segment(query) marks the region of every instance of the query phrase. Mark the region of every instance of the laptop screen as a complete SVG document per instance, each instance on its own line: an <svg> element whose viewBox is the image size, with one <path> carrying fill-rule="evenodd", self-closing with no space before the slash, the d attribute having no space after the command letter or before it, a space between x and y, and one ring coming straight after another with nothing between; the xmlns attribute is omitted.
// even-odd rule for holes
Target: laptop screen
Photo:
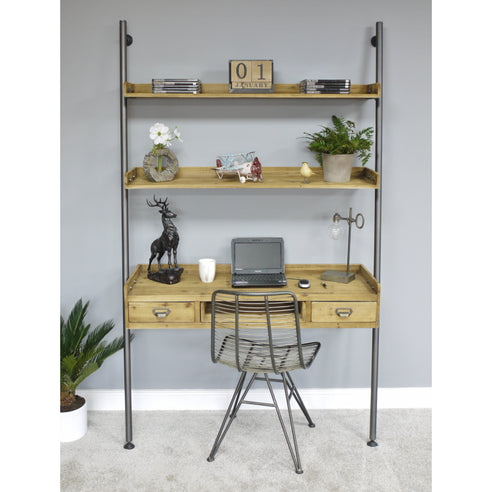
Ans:
<svg viewBox="0 0 492 492"><path fill-rule="evenodd" d="M283 272L284 268L283 238L237 238L232 240L232 262L233 272L248 273L272 273Z"/></svg>

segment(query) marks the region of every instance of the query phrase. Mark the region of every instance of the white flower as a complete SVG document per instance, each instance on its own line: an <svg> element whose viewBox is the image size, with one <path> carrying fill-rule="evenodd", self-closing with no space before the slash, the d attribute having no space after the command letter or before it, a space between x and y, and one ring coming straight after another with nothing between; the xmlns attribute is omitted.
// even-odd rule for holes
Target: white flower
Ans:
<svg viewBox="0 0 492 492"><path fill-rule="evenodd" d="M173 138L171 134L170 133L166 133L162 135L161 138L163 141L159 143L163 143L166 147L166 145L170 144L170 142Z"/></svg>
<svg viewBox="0 0 492 492"><path fill-rule="evenodd" d="M174 131L174 138L178 139L182 144L183 142L183 140L181 138L181 133L179 132L177 126Z"/></svg>
<svg viewBox="0 0 492 492"><path fill-rule="evenodd" d="M168 127L161 123L155 123L150 129L149 138L154 141L154 146L161 146L157 148L167 147L171 147L171 141L176 139L182 142L181 135L176 126L172 133Z"/></svg>
<svg viewBox="0 0 492 492"><path fill-rule="evenodd" d="M154 141L154 145L161 144L166 145L172 137L169 133L169 128L164 125L165 124L159 123L155 123L150 129L150 139Z"/></svg>

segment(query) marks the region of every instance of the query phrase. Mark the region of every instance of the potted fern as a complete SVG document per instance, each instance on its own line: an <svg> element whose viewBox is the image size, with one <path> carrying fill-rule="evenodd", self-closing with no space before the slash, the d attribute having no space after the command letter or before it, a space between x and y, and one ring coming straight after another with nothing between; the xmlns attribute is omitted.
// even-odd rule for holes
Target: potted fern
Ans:
<svg viewBox="0 0 492 492"><path fill-rule="evenodd" d="M85 324L85 317L87 313L89 302L83 304L81 298L73 308L67 320L60 316L60 404L61 430L60 441L65 442L77 440L85 435L87 428L87 406L84 398L76 394L76 390L79 384L98 369L108 357L124 347L124 337L119 337L108 343L102 339L114 328L114 323L111 319L92 329L90 324Z"/></svg>
<svg viewBox="0 0 492 492"><path fill-rule="evenodd" d="M350 181L351 172L353 164L354 154L360 157L363 167L370 158L370 152L374 131L372 127L356 131L354 122L332 115L333 128L323 125L321 131L314 133L310 133L304 132L305 137L308 141L308 148L316 154L316 158L323 169L324 181L341 183Z"/></svg>

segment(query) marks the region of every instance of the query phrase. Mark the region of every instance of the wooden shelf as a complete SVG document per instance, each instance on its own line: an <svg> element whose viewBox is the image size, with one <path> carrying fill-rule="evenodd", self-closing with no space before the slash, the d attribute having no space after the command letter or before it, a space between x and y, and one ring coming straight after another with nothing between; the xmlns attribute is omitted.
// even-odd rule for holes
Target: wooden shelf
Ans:
<svg viewBox="0 0 492 492"><path fill-rule="evenodd" d="M263 167L263 182L257 182L247 181L241 184L237 176L229 176L219 179L216 174L215 169L210 167L180 167L176 176L172 181L161 182L157 183L149 181L146 177L142 168L138 167L132 169L125 174L125 188L130 189L153 189L172 188L177 189L198 188L205 189L209 188L218 189L330 189L379 189L380 174L366 167L353 167L350 181L346 183L332 183L323 181L322 168L314 168L309 183L304 183L298 167Z"/></svg>
<svg viewBox="0 0 492 492"><path fill-rule="evenodd" d="M129 98L199 98L228 98L235 99L240 98L285 99L379 99L382 91L379 83L369 84L355 84L351 85L351 94L304 94L299 92L299 84L275 84L275 93L228 93L228 84L202 84L202 92L198 94L168 93L152 93L152 84L139 84L124 82L124 97Z"/></svg>

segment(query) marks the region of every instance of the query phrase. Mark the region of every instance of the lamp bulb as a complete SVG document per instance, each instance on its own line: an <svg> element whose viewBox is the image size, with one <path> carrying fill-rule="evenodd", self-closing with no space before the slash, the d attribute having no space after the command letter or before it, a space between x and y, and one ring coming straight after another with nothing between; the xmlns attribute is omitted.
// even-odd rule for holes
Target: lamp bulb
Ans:
<svg viewBox="0 0 492 492"><path fill-rule="evenodd" d="M343 235L343 229L341 226L340 222L334 222L330 227L330 237L335 240L336 240L340 239Z"/></svg>

